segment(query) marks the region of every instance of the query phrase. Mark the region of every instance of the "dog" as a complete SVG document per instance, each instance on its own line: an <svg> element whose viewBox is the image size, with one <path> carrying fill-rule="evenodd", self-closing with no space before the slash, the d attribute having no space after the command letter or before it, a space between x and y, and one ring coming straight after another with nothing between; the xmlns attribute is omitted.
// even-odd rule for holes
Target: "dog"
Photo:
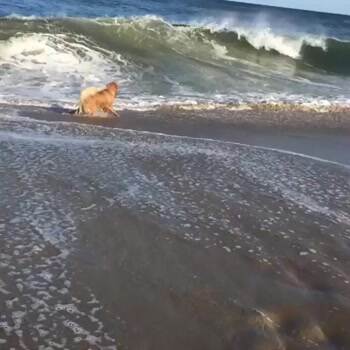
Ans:
<svg viewBox="0 0 350 350"><path fill-rule="evenodd" d="M75 113L76 114L86 114L91 116L95 116L99 112L112 113L115 117L119 117L119 114L113 109L113 105L119 91L119 86L114 82L109 82L104 89L99 89L95 87L91 87L86 89L82 91L80 97L79 106Z"/></svg>
<svg viewBox="0 0 350 350"><path fill-rule="evenodd" d="M75 114L84 114L85 112L84 107L84 103L87 98L98 93L100 91L104 89L104 87L102 88L90 87L81 91L79 103L79 105L76 111L75 110Z"/></svg>

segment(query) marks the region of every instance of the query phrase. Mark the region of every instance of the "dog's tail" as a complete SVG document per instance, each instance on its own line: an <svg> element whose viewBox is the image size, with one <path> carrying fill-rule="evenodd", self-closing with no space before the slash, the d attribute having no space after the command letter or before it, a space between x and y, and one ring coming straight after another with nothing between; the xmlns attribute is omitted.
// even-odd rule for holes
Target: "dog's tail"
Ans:
<svg viewBox="0 0 350 350"><path fill-rule="evenodd" d="M83 90L82 91L80 95L79 105L78 103L75 108L73 113L76 114L83 114L85 113L84 104L87 98L93 95L94 95L103 89L94 87L90 87Z"/></svg>

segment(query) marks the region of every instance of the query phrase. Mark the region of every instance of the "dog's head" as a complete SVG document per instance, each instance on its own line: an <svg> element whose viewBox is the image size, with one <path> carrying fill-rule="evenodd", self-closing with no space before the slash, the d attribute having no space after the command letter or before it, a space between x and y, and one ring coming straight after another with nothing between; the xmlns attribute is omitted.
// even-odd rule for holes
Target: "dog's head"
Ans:
<svg viewBox="0 0 350 350"><path fill-rule="evenodd" d="M114 82L111 82L107 84L106 87L106 88L116 96L119 90L119 88L118 84Z"/></svg>

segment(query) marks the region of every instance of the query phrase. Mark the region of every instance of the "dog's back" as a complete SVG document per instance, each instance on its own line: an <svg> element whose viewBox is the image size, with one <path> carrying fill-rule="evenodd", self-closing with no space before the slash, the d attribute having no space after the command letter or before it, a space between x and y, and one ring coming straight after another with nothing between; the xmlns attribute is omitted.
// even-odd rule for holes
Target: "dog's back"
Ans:
<svg viewBox="0 0 350 350"><path fill-rule="evenodd" d="M95 115L100 112L104 112L111 113L116 116L119 116L118 113L113 110L113 104L115 100L119 90L119 86L115 82L111 82L101 89L94 87L90 87L82 91L80 95L79 107L76 113L80 114Z"/></svg>
<svg viewBox="0 0 350 350"><path fill-rule="evenodd" d="M102 88L90 87L83 90L82 91L80 95L80 99L79 103L78 114L83 114L87 112L84 108L85 101L90 97L94 95L95 95L102 90L104 89Z"/></svg>
<svg viewBox="0 0 350 350"><path fill-rule="evenodd" d="M106 85L106 88L97 92L97 93L90 95L84 100L84 104L83 108L85 113L93 115L99 112L109 112L113 113L113 104L116 98L118 90L118 85L114 82Z"/></svg>

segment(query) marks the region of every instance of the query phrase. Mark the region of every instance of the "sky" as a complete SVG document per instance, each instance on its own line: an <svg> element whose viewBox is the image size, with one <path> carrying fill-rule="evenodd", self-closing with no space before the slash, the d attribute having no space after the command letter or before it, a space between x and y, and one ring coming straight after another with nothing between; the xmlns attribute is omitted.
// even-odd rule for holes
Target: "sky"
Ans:
<svg viewBox="0 0 350 350"><path fill-rule="evenodd" d="M296 8L308 10L336 13L346 14L350 15L350 0L236 0L243 2L260 4L276 6L285 7Z"/></svg>

